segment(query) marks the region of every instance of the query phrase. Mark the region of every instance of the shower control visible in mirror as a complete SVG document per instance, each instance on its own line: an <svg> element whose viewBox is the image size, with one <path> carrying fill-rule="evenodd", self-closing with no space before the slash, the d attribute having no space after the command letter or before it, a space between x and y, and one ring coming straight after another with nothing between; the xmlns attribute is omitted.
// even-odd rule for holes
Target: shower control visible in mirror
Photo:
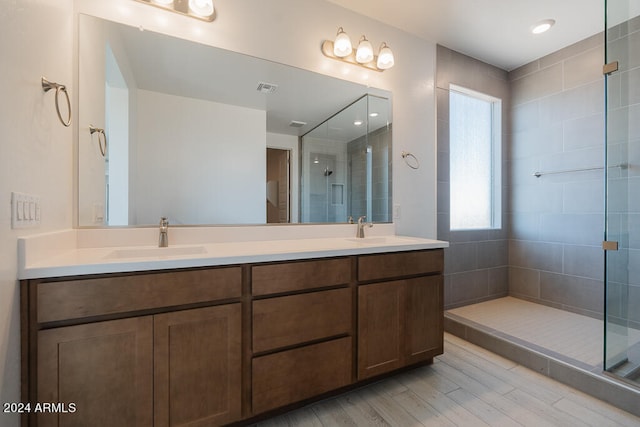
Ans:
<svg viewBox="0 0 640 427"><path fill-rule="evenodd" d="M158 246L161 247L168 247L168 232L169 222L167 218L165 217L161 217L160 223L159 238L159 242Z"/></svg>
<svg viewBox="0 0 640 427"><path fill-rule="evenodd" d="M357 238L365 238L364 227L367 226L370 228L373 227L373 223L365 223L366 216L362 216L358 218L356 239Z"/></svg>
<svg viewBox="0 0 640 427"><path fill-rule="evenodd" d="M387 91L207 45L78 13L78 116L77 125L78 193L78 223L79 227L157 225L158 212L171 219L172 225L215 225L264 224L268 222L343 223L348 215L366 215L373 222L390 222L392 217L387 214L391 176L387 142L391 141L391 94ZM104 158L86 128L90 124L100 127L109 137L109 147ZM318 156L318 164L305 157L306 166L301 166L299 139L304 134L308 145ZM268 157L267 149L289 150L290 162ZM365 110L366 101L360 101L357 108L345 109L367 94L374 96ZM107 208L103 215L95 216L93 206L100 204ZM180 15L165 17L178 20Z"/></svg>

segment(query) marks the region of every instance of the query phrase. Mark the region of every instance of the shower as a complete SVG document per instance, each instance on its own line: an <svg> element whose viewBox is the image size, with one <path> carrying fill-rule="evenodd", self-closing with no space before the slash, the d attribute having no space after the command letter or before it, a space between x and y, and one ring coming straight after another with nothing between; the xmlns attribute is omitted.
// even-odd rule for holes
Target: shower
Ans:
<svg viewBox="0 0 640 427"><path fill-rule="evenodd" d="M333 174L333 170L329 169L329 167L325 167L324 172L324 176L327 177L331 176Z"/></svg>
<svg viewBox="0 0 640 427"><path fill-rule="evenodd" d="M594 394L636 415L640 415L640 276L640 176L638 169L640 142L640 47L640 2L606 0L606 30L507 73L502 91L510 100L507 162L508 202L503 214L508 226L501 236L493 231L451 231L449 212L450 134L449 75L468 80L471 90L494 87L480 78L483 64L439 46L437 93L439 130L438 165L438 238L450 241L450 272L445 277L446 330L586 392ZM590 70L589 78L577 71L576 57ZM506 242L491 241L505 235Z"/></svg>

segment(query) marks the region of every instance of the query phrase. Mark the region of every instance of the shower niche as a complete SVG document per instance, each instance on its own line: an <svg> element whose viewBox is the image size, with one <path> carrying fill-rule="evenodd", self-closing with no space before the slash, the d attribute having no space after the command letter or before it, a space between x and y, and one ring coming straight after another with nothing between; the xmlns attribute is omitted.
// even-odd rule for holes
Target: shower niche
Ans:
<svg viewBox="0 0 640 427"><path fill-rule="evenodd" d="M369 94L358 99L301 137L301 174L300 221L306 223L335 223L355 221L361 216L365 216L368 222L391 222L392 202L391 193L392 183L391 165L392 129L389 99Z"/></svg>

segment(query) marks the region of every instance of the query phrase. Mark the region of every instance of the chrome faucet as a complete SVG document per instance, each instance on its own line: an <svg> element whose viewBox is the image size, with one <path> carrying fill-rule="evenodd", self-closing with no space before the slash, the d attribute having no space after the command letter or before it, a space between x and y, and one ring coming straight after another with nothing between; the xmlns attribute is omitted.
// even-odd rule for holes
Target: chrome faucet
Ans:
<svg viewBox="0 0 640 427"><path fill-rule="evenodd" d="M373 227L373 223L365 223L366 216L361 216L358 218L357 225L357 231L356 238L365 238L364 227L367 226L370 228Z"/></svg>
<svg viewBox="0 0 640 427"><path fill-rule="evenodd" d="M168 247L168 232L169 222L167 218L165 217L161 217L160 222L159 244L157 245L160 247Z"/></svg>

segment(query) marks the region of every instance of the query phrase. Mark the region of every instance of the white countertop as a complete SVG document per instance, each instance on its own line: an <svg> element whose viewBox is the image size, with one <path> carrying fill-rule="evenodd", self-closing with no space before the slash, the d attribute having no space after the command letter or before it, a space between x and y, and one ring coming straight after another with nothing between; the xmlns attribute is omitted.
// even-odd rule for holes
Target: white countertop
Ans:
<svg viewBox="0 0 640 427"><path fill-rule="evenodd" d="M323 226L318 230L305 229L303 233L297 233L293 227L273 228L254 233L246 228L235 234L229 230L217 231L185 229L182 233L176 228L171 230L169 248L159 248L155 245L140 245L133 236L138 233L146 241L157 234L157 230L152 228L135 231L141 229L84 230L67 230L19 239L19 279L28 279L108 273L142 271L290 260L441 248L448 247L448 243L442 241L389 234L389 227L375 225L379 232L370 234L362 240L350 235L346 236L343 226ZM175 237L175 244L171 244L171 237ZM352 225L347 230L352 231Z"/></svg>

